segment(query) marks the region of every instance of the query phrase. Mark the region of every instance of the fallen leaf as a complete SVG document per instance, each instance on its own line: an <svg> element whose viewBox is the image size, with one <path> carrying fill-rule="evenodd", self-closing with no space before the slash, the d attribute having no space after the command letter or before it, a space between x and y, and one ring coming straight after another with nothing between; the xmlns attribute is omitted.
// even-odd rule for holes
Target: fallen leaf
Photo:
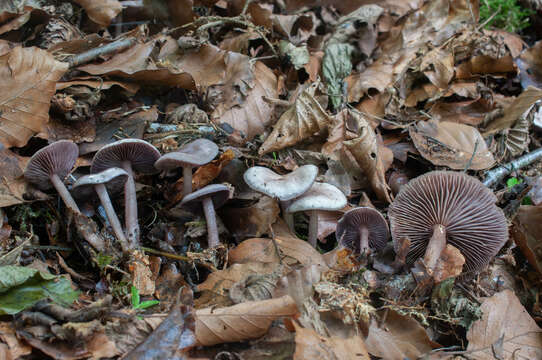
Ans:
<svg viewBox="0 0 542 360"><path fill-rule="evenodd" d="M283 317L289 317L294 316L297 312L297 307L294 300L289 296L260 301L255 301L247 302L228 307L218 309L212 308L200 309L196 311L196 330L197 346L207 346L224 343L241 341L258 338L266 333L274 320Z"/></svg>
<svg viewBox="0 0 542 360"><path fill-rule="evenodd" d="M4 351L5 360L16 359L23 356L28 355L32 352L32 348L21 340L17 338L13 324L8 322L0 322L0 340L2 341L1 345L5 345L5 347L2 351L0 346L0 352Z"/></svg>
<svg viewBox="0 0 542 360"><path fill-rule="evenodd" d="M433 85L440 89L446 89L448 85L454 76L454 55L450 52L437 48L428 52L424 57L420 66L420 69Z"/></svg>
<svg viewBox="0 0 542 360"><path fill-rule="evenodd" d="M476 360L495 359L494 346L501 346L506 359L518 358L529 359L535 359L542 358L542 330L531 317L515 295L512 290L504 290L484 300L481 306L483 314L482 318L473 323L469 329L466 336L469 343L467 349L471 358Z"/></svg>
<svg viewBox="0 0 542 360"><path fill-rule="evenodd" d="M531 47L523 51L518 59L515 60L520 70L520 78L522 87L525 89L531 86L539 88L542 88L542 41L538 41Z"/></svg>
<svg viewBox="0 0 542 360"><path fill-rule="evenodd" d="M486 55L472 56L469 60L462 63L456 67L456 79L468 79L480 76L480 75L495 74L515 73L517 69L511 56L502 57L497 59Z"/></svg>
<svg viewBox="0 0 542 360"><path fill-rule="evenodd" d="M2 174L0 177L0 208L22 203L24 202L23 195L26 190L26 182L22 177L26 160L7 149L0 149L0 174Z"/></svg>
<svg viewBox="0 0 542 360"><path fill-rule="evenodd" d="M415 359L426 353L430 352L434 348L441 346L435 343L430 340L424 328L415 320L407 316L401 315L392 310L383 310L387 312L384 322L379 326L377 319L372 319L369 329L369 333L366 342L367 348L370 354L388 360L402 360L406 358ZM383 311L378 313L383 316Z"/></svg>
<svg viewBox="0 0 542 360"><path fill-rule="evenodd" d="M285 111L274 126L272 131L266 139L258 151L260 155L279 150L296 144L303 140L313 136L314 134L327 128L331 121L330 117L314 97L318 83L314 83L299 93L290 108Z"/></svg>
<svg viewBox="0 0 542 360"><path fill-rule="evenodd" d="M120 2L116 0L74 0L74 2L84 8L87 13L88 17L95 23L99 25L103 28L105 28L110 25L111 21L122 11L122 6Z"/></svg>
<svg viewBox="0 0 542 360"><path fill-rule="evenodd" d="M141 251L134 251L131 255L131 260L128 265L128 269L131 275L132 285L133 286L138 289L139 293L142 295L150 295L154 294L155 290L155 286L154 275L151 271L150 266L150 261L149 256L145 254Z"/></svg>
<svg viewBox="0 0 542 360"><path fill-rule="evenodd" d="M287 237L276 235L275 239L282 254L286 256L287 258L282 260L288 263L292 262L287 259L290 258L301 264L305 266L314 264L315 265L327 266L321 254L306 241L293 237L287 236Z"/></svg>
<svg viewBox="0 0 542 360"><path fill-rule="evenodd" d="M344 338L336 336L324 337L317 334L314 330L304 328L293 321L296 333L295 341L296 345L294 356L294 360L317 359L364 360L371 360L367 350L366 346L360 335L354 335L350 337Z"/></svg>
<svg viewBox="0 0 542 360"><path fill-rule="evenodd" d="M436 283L441 282L449 278L458 276L462 272L465 259L459 250L453 246L448 243L445 248L440 255L435 266L433 277Z"/></svg>
<svg viewBox="0 0 542 360"><path fill-rule="evenodd" d="M56 83L68 68L68 64L57 61L47 51L34 47L23 48L18 46L0 57L0 85L3 90L0 96L0 142L6 147L21 147L25 145L32 135L41 131L43 127L48 121L49 117L48 113L51 99L55 92Z"/></svg>
<svg viewBox="0 0 542 360"><path fill-rule="evenodd" d="M305 301L311 297L314 293L313 285L320 281L322 271L324 270L321 266L315 265L310 265L302 268L291 271L291 272L279 279L274 290L273 297L281 297L287 295L291 296L296 302L298 309L302 309Z"/></svg>
<svg viewBox="0 0 542 360"><path fill-rule="evenodd" d="M342 142L354 158L356 162L370 182L371 187L379 199L391 203L390 190L385 179L385 170L383 160L383 153L378 145L376 135L374 131L367 121L363 118L359 117L360 128L358 137L352 140Z"/></svg>
<svg viewBox="0 0 542 360"><path fill-rule="evenodd" d="M331 103L335 109L338 109L343 100L343 82L346 77L350 75L352 68L351 56L354 49L351 45L342 43L330 43L325 49L325 53L322 62L322 73L327 85L328 93Z"/></svg>
<svg viewBox="0 0 542 360"><path fill-rule="evenodd" d="M512 228L511 233L515 242L529 262L538 272L542 274L542 241L540 241L540 235L542 232L542 223L540 220L542 217L542 207L536 206L522 205L519 208L513 221L514 226Z"/></svg>
<svg viewBox="0 0 542 360"><path fill-rule="evenodd" d="M260 237L261 235L269 232L269 228L277 219L280 213L280 209L276 200L266 196L261 196L255 203L247 207L223 206L218 212L222 220L231 233L236 239L241 240L248 238Z"/></svg>
<svg viewBox="0 0 542 360"><path fill-rule="evenodd" d="M138 84L116 81L99 81L92 77L80 77L75 79L71 79L70 81L62 82L58 82L56 85L56 90L62 90L74 86L82 85L87 86L91 88L101 90L105 90L109 89L114 86L119 86L130 93L133 94L137 93L140 87Z"/></svg>
<svg viewBox="0 0 542 360"><path fill-rule="evenodd" d="M483 138L476 128L462 124L450 122L441 122L430 121L426 122L419 122L410 128L409 132L414 144L421 155L435 165L443 166L447 166L453 169L462 170L468 168L474 170L480 170L487 169L494 165L495 161L491 152L489 151Z"/></svg>
<svg viewBox="0 0 542 360"><path fill-rule="evenodd" d="M230 265L235 264L241 264L253 262L270 263L279 263L279 258L277 252L271 240L266 238L252 238L243 241L228 253L228 262Z"/></svg>
<svg viewBox="0 0 542 360"><path fill-rule="evenodd" d="M476 126L483 122L487 114L493 110L494 110L494 105L480 97L476 99L456 102L443 102L441 101L437 102L430 108L429 113L434 120L460 123L470 125ZM456 87L455 91L460 91Z"/></svg>

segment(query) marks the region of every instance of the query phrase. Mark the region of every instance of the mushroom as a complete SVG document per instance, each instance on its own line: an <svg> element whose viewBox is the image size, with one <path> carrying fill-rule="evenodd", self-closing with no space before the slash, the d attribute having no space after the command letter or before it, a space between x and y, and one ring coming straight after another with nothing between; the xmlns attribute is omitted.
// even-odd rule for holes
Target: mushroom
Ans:
<svg viewBox="0 0 542 360"><path fill-rule="evenodd" d="M285 175L280 175L265 167L256 166L250 168L245 172L243 177L247 185L254 190L264 194L273 198L279 199L283 213L284 218L290 229L294 227L292 214L287 212L286 209L289 205L289 201L298 197L307 192L313 184L318 174L318 168L314 165L304 165Z"/></svg>
<svg viewBox="0 0 542 360"><path fill-rule="evenodd" d="M351 249L356 254L370 253L370 249L379 250L383 249L388 241L389 235L388 224L382 215L375 209L368 207L358 207L346 212L337 223L336 236L338 243L343 246Z"/></svg>
<svg viewBox="0 0 542 360"><path fill-rule="evenodd" d="M315 246L316 248L318 227L318 215L317 210L332 211L338 210L346 206L347 200L344 194L335 186L325 183L321 183L315 182L308 191L293 201L286 210L287 213L292 213L300 211L305 211L309 212L310 221L309 222L309 230L308 239L311 245Z"/></svg>
<svg viewBox="0 0 542 360"><path fill-rule="evenodd" d="M205 215L207 225L208 237L208 247L211 248L218 246L220 242L219 240L215 209L220 207L228 200L230 192L227 186L220 184L212 184L205 187L185 196L181 202L181 206L188 208L193 211L202 207Z"/></svg>
<svg viewBox="0 0 542 360"><path fill-rule="evenodd" d="M507 222L502 210L495 205L496 196L477 179L463 173L448 171L433 171L416 178L403 187L389 209L388 215L390 220L391 232L396 249L401 238L407 237L411 244L407 259L410 264L423 255L423 260L427 268L433 270L447 242L457 248L465 258L465 271L470 272L480 271L494 257L508 239Z"/></svg>
<svg viewBox="0 0 542 360"><path fill-rule="evenodd" d="M34 184L42 190L47 190L52 186L56 189L66 206L80 214L80 210L64 184L63 180L70 172L74 166L79 154L78 146L69 140L60 140L49 145L39 150L33 155L28 163L24 172L24 176L27 181Z"/></svg>
<svg viewBox="0 0 542 360"><path fill-rule="evenodd" d="M160 156L159 152L154 146L147 142L139 139L125 139L106 145L95 154L91 167L91 173L95 174L112 167L119 167L123 169L128 173L128 177L124 186L125 192L125 219L127 236L128 242L132 248L136 247L139 242L139 228L137 210L137 204L135 182L133 174L133 170L143 173L151 173L155 172L154 164Z"/></svg>
<svg viewBox="0 0 542 360"><path fill-rule="evenodd" d="M161 156L154 164L155 168L159 170L170 170L181 167L183 168L183 197L191 193L192 191L192 169L197 166L202 166L212 161L219 151L218 146L212 141L205 139L198 139L185 145L176 151Z"/></svg>
<svg viewBox="0 0 542 360"><path fill-rule="evenodd" d="M110 224L116 237L120 243L123 250L125 252L129 251L129 246L118 217L112 204L109 196L108 191L112 193L119 191L124 185L128 178L128 174L125 170L118 168L110 168L96 174L86 175L79 178L73 186L74 190L79 192L86 193L88 189L93 189L96 193L105 211Z"/></svg>

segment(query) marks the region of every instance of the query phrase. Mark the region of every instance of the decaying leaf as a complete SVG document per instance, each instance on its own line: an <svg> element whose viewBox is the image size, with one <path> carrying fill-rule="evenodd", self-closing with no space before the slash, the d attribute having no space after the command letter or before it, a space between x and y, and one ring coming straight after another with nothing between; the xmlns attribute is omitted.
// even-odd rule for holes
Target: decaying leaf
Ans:
<svg viewBox="0 0 542 360"><path fill-rule="evenodd" d="M23 202L23 195L26 189L26 181L22 178L24 166L24 159L16 155L8 149L0 149L0 208L18 204Z"/></svg>
<svg viewBox="0 0 542 360"><path fill-rule="evenodd" d="M521 84L524 89L533 86L538 88L542 88L542 41L538 41L531 47L522 52L520 56L516 61L520 71Z"/></svg>
<svg viewBox="0 0 542 360"><path fill-rule="evenodd" d="M229 264L242 264L251 262L272 263L279 263L279 256L271 240L266 238L252 238L243 241L236 247L229 251L228 256L228 260Z"/></svg>
<svg viewBox="0 0 542 360"><path fill-rule="evenodd" d="M435 267L433 277L436 283L441 282L449 278L458 276L462 272L465 259L459 250L453 246L449 244L447 244L445 249L442 252L439 258Z"/></svg>
<svg viewBox="0 0 542 360"><path fill-rule="evenodd" d="M299 269L295 270L284 276L278 281L274 290L273 297L281 297L287 295L291 296L295 301L299 309L302 309L303 303L314 294L313 285L320 281L321 275L323 268L317 265L310 265Z"/></svg>
<svg viewBox="0 0 542 360"><path fill-rule="evenodd" d="M360 117L360 125L359 136L355 139L342 142L352 155L363 172L367 177L373 190L380 200L391 202L390 190L385 179L385 171L383 159L383 153L378 145L376 135L369 123Z"/></svg>
<svg viewBox="0 0 542 360"><path fill-rule="evenodd" d="M284 297L260 301L247 302L232 306L218 309L212 308L200 309L196 311L196 330L197 346L208 346L221 343L234 342L258 338L267 332L272 322L277 318L294 316L297 312L297 307L294 300L289 296L282 296Z"/></svg>
<svg viewBox="0 0 542 360"><path fill-rule="evenodd" d="M331 120L329 116L314 96L319 83L314 83L299 93L292 106L285 111L274 126L272 131L260 148L258 152L261 155L288 147L296 144L327 128Z"/></svg>
<svg viewBox="0 0 542 360"><path fill-rule="evenodd" d="M34 47L25 48L18 46L0 57L0 86L3 90L0 96L0 143L7 147L15 146L20 147L25 145L31 136L41 131L43 127L48 121L49 117L48 113L51 99L55 92L56 83L68 68L68 64L56 61L53 56L44 50Z"/></svg>
<svg viewBox="0 0 542 360"><path fill-rule="evenodd" d="M513 60L511 56L507 56L500 58L495 58L485 55L478 56L474 56L467 61L459 65L456 69L456 79L467 79L479 76L485 74L504 74L510 72L516 72L517 70Z"/></svg>
<svg viewBox="0 0 542 360"><path fill-rule="evenodd" d="M529 262L538 272L542 274L542 241L540 241L540 235L542 232L542 223L540 220L542 217L542 206L534 206L522 205L518 210L514 221L514 225L511 233L516 243Z"/></svg>
<svg viewBox="0 0 542 360"><path fill-rule="evenodd" d="M476 128L462 124L450 122L439 122L430 121L426 122L418 122L415 126L411 127L409 133L417 149L423 157L435 164L441 166L447 166L453 169L462 170L466 168L477 170L487 169L494 165L495 161L483 138Z"/></svg>
<svg viewBox="0 0 542 360"><path fill-rule="evenodd" d="M495 360L495 350L500 351L508 359L516 358L521 359L535 359L542 358L542 330L531 317L512 290L504 290L484 300L481 306L483 314L482 318L473 323L466 335L469 342L467 349L471 358L478 360Z"/></svg>
<svg viewBox="0 0 542 360"><path fill-rule="evenodd" d="M74 0L74 2L78 4L85 9L89 18L94 22L104 28L110 25L111 20L115 18L122 10L122 6L120 2L116 0Z"/></svg>
<svg viewBox="0 0 542 360"><path fill-rule="evenodd" d="M339 107L343 100L343 80L351 73L352 69L351 55L353 51L352 45L340 43L331 43L326 47L324 56L322 62L322 74L326 82L331 103L336 110Z"/></svg>
<svg viewBox="0 0 542 360"><path fill-rule="evenodd" d="M323 337L311 329L304 328L294 322L296 334L295 340L296 344L296 350L294 356L294 360L316 359L370 360L365 343L360 335L354 335L344 338L337 336Z"/></svg>
<svg viewBox="0 0 542 360"><path fill-rule="evenodd" d="M431 82L435 86L440 89L446 89L449 83L452 79L454 75L454 71L453 66L454 62L453 53L436 48L425 55L420 66L421 70L424 74Z"/></svg>
<svg viewBox="0 0 542 360"><path fill-rule="evenodd" d="M17 338L14 328L10 322L0 322L0 353L4 354L6 360L17 359L23 356L28 355L32 352L32 348L21 340Z"/></svg>
<svg viewBox="0 0 542 360"><path fill-rule="evenodd" d="M261 196L255 203L247 207L240 207L226 206L220 209L219 214L222 220L235 238L240 240L248 238L260 237L262 235L269 232L269 228L277 219L280 213L280 209L277 201L267 196Z"/></svg>

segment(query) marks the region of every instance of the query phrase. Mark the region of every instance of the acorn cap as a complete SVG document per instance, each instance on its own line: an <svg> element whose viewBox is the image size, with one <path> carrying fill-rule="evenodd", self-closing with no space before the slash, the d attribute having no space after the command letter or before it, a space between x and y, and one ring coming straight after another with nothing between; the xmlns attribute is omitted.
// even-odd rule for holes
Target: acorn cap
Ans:
<svg viewBox="0 0 542 360"><path fill-rule="evenodd" d="M60 140L49 145L39 150L33 155L28 163L24 172L24 176L27 181L34 184L41 189L46 190L52 187L50 180L51 174L56 174L60 179L64 179L70 172L73 168L76 162L79 153L77 145L68 140Z"/></svg>
<svg viewBox="0 0 542 360"><path fill-rule="evenodd" d="M353 250L354 253L360 253L359 245L360 233L362 226L368 229L369 248L376 250L384 249L389 238L389 234L388 225L384 217L375 209L368 207L359 207L347 211L340 219L337 224L336 231L336 237L340 244Z"/></svg>
<svg viewBox="0 0 542 360"><path fill-rule="evenodd" d="M428 243L432 236L434 225L441 225L445 227L446 237L447 242L460 250L466 261L464 266L465 272L481 270L496 254L508 239L507 221L501 209L495 205L496 198L492 191L486 187L477 179L461 172L443 171L433 171L416 178L403 187L391 205L388 212L393 240L396 247L402 237L408 237L411 243L410 250L407 256L407 262L412 263L418 258L423 257Z"/></svg>
<svg viewBox="0 0 542 360"><path fill-rule="evenodd" d="M155 162L154 167L159 170L170 170L181 167L193 167L205 165L214 159L218 153L219 150L217 145L212 141L205 139L198 139L185 145L176 151L163 155Z"/></svg>
<svg viewBox="0 0 542 360"><path fill-rule="evenodd" d="M212 184L204 187L196 191L185 196L181 202L181 206L183 206L192 210L196 210L201 208L201 203L204 198L211 198L215 209L220 207L229 199L230 191L228 187L224 185L220 184Z"/></svg>
<svg viewBox="0 0 542 360"><path fill-rule="evenodd" d="M347 200L344 194L335 186L325 183L321 183L315 182L308 191L293 201L287 209L286 212L290 213L302 211L321 210L329 211L341 209L347 205Z"/></svg>
<svg viewBox="0 0 542 360"><path fill-rule="evenodd" d="M153 165L160 156L159 151L152 145L144 140L136 139L123 139L105 146L96 153L93 159L91 167L91 173L98 173L109 168L116 167L123 168L122 164L125 160L130 162L133 170L142 173L150 173L157 172Z"/></svg>
<svg viewBox="0 0 542 360"><path fill-rule="evenodd" d="M288 174L284 175L280 175L265 167L256 166L248 169L244 174L244 179L248 186L259 192L282 201L291 200L309 191L315 180L318 173L318 168L314 165L305 165L300 167Z"/></svg>
<svg viewBox="0 0 542 360"><path fill-rule="evenodd" d="M74 183L73 188L74 195L83 195L92 194L94 186L98 184L104 184L106 187L109 193L115 193L122 190L125 183L129 175L125 170L116 167L107 169L99 173L82 176Z"/></svg>

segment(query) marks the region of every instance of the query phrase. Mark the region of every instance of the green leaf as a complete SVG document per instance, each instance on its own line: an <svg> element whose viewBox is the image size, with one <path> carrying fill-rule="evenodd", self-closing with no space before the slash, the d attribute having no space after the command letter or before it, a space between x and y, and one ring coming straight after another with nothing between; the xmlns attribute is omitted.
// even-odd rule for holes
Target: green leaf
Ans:
<svg viewBox="0 0 542 360"><path fill-rule="evenodd" d="M533 204L532 200L530 196L525 196L522 200L521 205L533 205Z"/></svg>
<svg viewBox="0 0 542 360"><path fill-rule="evenodd" d="M343 88L344 78L351 74L352 68L351 56L353 49L352 45L341 43L332 43L326 47L322 63L322 73L328 89L328 94L332 104L335 109L339 108L343 100Z"/></svg>
<svg viewBox="0 0 542 360"><path fill-rule="evenodd" d="M71 288L71 282L65 277L44 273L32 268L17 266L0 266L0 315L10 314L11 315L15 314L30 307L40 300L50 298L53 302L67 307L77 299L79 292L75 291Z"/></svg>
<svg viewBox="0 0 542 360"><path fill-rule="evenodd" d="M141 302L138 306L135 307L135 309L145 309L158 304L161 302L157 300L151 300L149 301L145 301Z"/></svg>
<svg viewBox="0 0 542 360"><path fill-rule="evenodd" d="M507 179L507 188L511 188L516 185L522 183L522 180L518 179L514 177Z"/></svg>
<svg viewBox="0 0 542 360"><path fill-rule="evenodd" d="M131 286L131 299L132 305L135 309L136 308L140 305L140 298L139 291L135 286Z"/></svg>
<svg viewBox="0 0 542 360"><path fill-rule="evenodd" d="M295 46L291 43L285 40L281 40L278 47L280 54L287 57L294 67L297 70L301 69L304 65L308 63L310 58L309 53L306 46L302 46L298 47Z"/></svg>

